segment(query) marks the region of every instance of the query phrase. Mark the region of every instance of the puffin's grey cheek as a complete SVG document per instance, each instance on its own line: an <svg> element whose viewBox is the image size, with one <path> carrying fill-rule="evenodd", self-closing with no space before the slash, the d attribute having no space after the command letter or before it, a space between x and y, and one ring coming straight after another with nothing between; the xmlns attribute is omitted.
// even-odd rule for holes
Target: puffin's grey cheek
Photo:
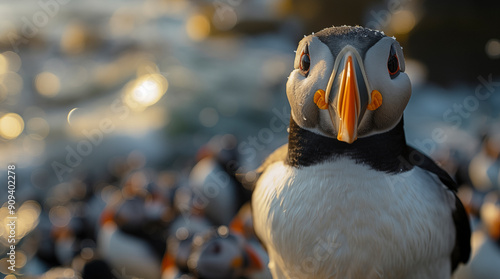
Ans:
<svg viewBox="0 0 500 279"><path fill-rule="evenodd" d="M315 127L318 122L318 109L313 100L313 94L311 94L311 90L313 90L311 83L306 81L302 81L294 84L293 89L295 99L293 103L290 103L293 114L294 119L296 123L300 126L304 128L311 128Z"/></svg>
<svg viewBox="0 0 500 279"><path fill-rule="evenodd" d="M397 124L407 105L411 96L411 87L409 77L402 71L399 76L391 83L391 87L387 86L383 89L386 93L385 100L379 109L375 113L373 128L376 131L385 131L392 128ZM383 85L379 85L381 88Z"/></svg>
<svg viewBox="0 0 500 279"><path fill-rule="evenodd" d="M317 112L314 111L315 107L311 107L311 103L309 91L312 84L296 70L294 70L289 77L286 87L286 91L287 95L291 108L292 116L296 123L302 127L314 127L314 122L317 117Z"/></svg>
<svg viewBox="0 0 500 279"><path fill-rule="evenodd" d="M317 126L318 121L319 119L318 108L314 102L310 101L307 101L302 108L302 112L303 114L301 122L303 127L313 128L313 127Z"/></svg>
<svg viewBox="0 0 500 279"><path fill-rule="evenodd" d="M317 127L322 123L321 119L320 110L317 105L314 101L314 96L317 91L326 89L329 77L329 71L331 72L330 67L334 67L332 65L328 65L325 60L319 60L309 74L308 80L304 80L304 85L302 91L307 92L306 98L303 104L302 108L303 120L302 118L303 127L312 128Z"/></svg>

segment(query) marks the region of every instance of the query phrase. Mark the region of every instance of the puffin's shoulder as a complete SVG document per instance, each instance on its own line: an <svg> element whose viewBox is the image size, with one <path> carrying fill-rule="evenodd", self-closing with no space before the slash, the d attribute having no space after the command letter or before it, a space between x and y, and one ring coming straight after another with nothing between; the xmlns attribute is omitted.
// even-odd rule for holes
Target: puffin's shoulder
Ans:
<svg viewBox="0 0 500 279"><path fill-rule="evenodd" d="M440 167L430 158L421 152L411 146L407 146L407 151L406 158L409 163L414 166L436 175L443 184L438 186L444 186L453 193L455 200L455 209L452 213L452 217L455 225L456 235L455 246L452 252L451 258L452 264L452 272L456 269L459 263L466 263L469 259L471 251L470 239L471 237L471 230L468 216L463 205L455 193L457 192L458 186L456 182L451 178L449 174Z"/></svg>
<svg viewBox="0 0 500 279"><path fill-rule="evenodd" d="M433 159L430 158L418 150L408 145L406 147L406 152L405 156L408 163L415 167L418 167L428 172L435 174L440 180L446 188L453 192L457 192L458 187L455 181L451 178L449 174L435 163Z"/></svg>
<svg viewBox="0 0 500 279"><path fill-rule="evenodd" d="M257 168L256 172L259 177L270 165L280 161L285 162L287 162L286 161L288 157L288 143L287 143L278 148L266 158L262 164Z"/></svg>
<svg viewBox="0 0 500 279"><path fill-rule="evenodd" d="M286 163L288 156L288 143L278 148L266 158L262 164L256 169L252 171L245 173L236 173L236 177L238 181L239 181L248 189L254 190L257 182L261 176L269 166L277 162L281 161Z"/></svg>

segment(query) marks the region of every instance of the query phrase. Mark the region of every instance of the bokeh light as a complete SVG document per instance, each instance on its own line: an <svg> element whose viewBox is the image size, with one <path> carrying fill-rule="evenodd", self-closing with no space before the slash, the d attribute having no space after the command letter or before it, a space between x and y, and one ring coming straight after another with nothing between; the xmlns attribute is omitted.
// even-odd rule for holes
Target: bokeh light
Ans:
<svg viewBox="0 0 500 279"><path fill-rule="evenodd" d="M92 248L88 247L84 247L80 253L82 258L86 260L91 260L93 258L94 254L94 250Z"/></svg>
<svg viewBox="0 0 500 279"><path fill-rule="evenodd" d="M416 23L415 15L411 11L407 10L402 10L393 14L391 22L390 27L393 32L397 34L406 34L410 32L414 27Z"/></svg>
<svg viewBox="0 0 500 279"><path fill-rule="evenodd" d="M0 118L0 136L8 140L17 138L23 131L24 129L24 123L23 118L19 115L15 113L8 113L6 114Z"/></svg>
<svg viewBox="0 0 500 279"><path fill-rule="evenodd" d="M219 120L219 116L218 111L213 108L209 107L201 110L199 114L199 120L202 125L209 128L213 127L217 124Z"/></svg>
<svg viewBox="0 0 500 279"><path fill-rule="evenodd" d="M49 97L53 97L59 93L60 89L60 81L58 77L54 74L49 72L43 72L39 74L38 74L35 80L35 86L37 90L42 96Z"/></svg>
<svg viewBox="0 0 500 279"><path fill-rule="evenodd" d="M85 45L87 37L87 31L84 25L78 22L74 22L67 25L61 39L60 45L62 50L66 53L71 54L77 54L81 52L85 49Z"/></svg>
<svg viewBox="0 0 500 279"><path fill-rule="evenodd" d="M22 64L20 56L16 53L12 51L7 51L1 54L8 62L8 70L14 72L18 72L21 67Z"/></svg>
<svg viewBox="0 0 500 279"><path fill-rule="evenodd" d="M2 74L8 71L9 67L9 63L6 57L2 54L0 54L0 74Z"/></svg>
<svg viewBox="0 0 500 279"><path fill-rule="evenodd" d="M67 207L63 206L55 206L54 208L53 206L49 212L49 218L52 224L57 227L64 227L68 225L70 221L72 216L70 211Z"/></svg>
<svg viewBox="0 0 500 279"><path fill-rule="evenodd" d="M207 18L207 17L201 14L194 14L187 20L186 27L186 31L188 35L192 40L196 41L200 41L206 39L210 33L210 22Z"/></svg>
<svg viewBox="0 0 500 279"><path fill-rule="evenodd" d="M17 218L16 234L16 238L21 239L30 232L38 225L40 212L41 212L41 207L38 202L32 200L28 200L21 205L17 212L18 220Z"/></svg>
<svg viewBox="0 0 500 279"><path fill-rule="evenodd" d="M7 91L10 95L15 95L17 94L22 90L23 86L23 80L21 76L17 73L8 71L0 76L0 83L4 85Z"/></svg>
<svg viewBox="0 0 500 279"><path fill-rule="evenodd" d="M158 102L168 89L168 83L167 79L163 76L155 73L156 74L149 74L143 75L131 82L127 84L125 88L124 95L124 102L131 108L135 110L140 111L147 107L152 105Z"/></svg>
<svg viewBox="0 0 500 279"><path fill-rule="evenodd" d="M27 258L26 254L22 251L18 251L17 253L16 251L16 268L19 269L23 268L26 264L27 262Z"/></svg>
<svg viewBox="0 0 500 279"><path fill-rule="evenodd" d="M420 85L425 83L427 79L427 70L426 66L422 63L416 60L412 59L406 59L405 62L406 66L406 70L405 71L409 77L412 83L412 85Z"/></svg>
<svg viewBox="0 0 500 279"><path fill-rule="evenodd" d="M213 15L212 22L215 28L222 31L226 31L231 29L236 25L238 20L237 15L234 9L227 5L225 6L216 10Z"/></svg>
<svg viewBox="0 0 500 279"><path fill-rule="evenodd" d="M15 236L16 240L22 239L24 237L34 229L35 229L38 224L39 220L39 216L41 211L41 206L35 201L29 200L21 204L14 216L17 217L16 222L16 232ZM7 203L4 206L0 208L0 220L2 225L0 227L0 243L6 244L9 234L9 221L8 217L11 216L7 207Z"/></svg>
<svg viewBox="0 0 500 279"><path fill-rule="evenodd" d="M220 226L217 230L219 234L219 235L223 236L227 236L229 232L229 228L226 226Z"/></svg>
<svg viewBox="0 0 500 279"><path fill-rule="evenodd" d="M490 39L486 44L485 49L487 54L491 59L495 59L500 58L500 40L496 39Z"/></svg>
<svg viewBox="0 0 500 279"><path fill-rule="evenodd" d="M30 119L29 119L26 126L27 131L30 137L34 139L41 140L47 137L50 131L50 128L48 122L43 118L39 117L35 117Z"/></svg>

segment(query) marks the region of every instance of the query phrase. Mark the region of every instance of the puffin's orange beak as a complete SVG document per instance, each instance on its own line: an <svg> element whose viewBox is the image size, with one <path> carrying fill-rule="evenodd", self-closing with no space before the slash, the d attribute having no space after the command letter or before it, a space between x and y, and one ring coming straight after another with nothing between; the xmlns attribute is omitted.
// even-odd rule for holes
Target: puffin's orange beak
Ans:
<svg viewBox="0 0 500 279"><path fill-rule="evenodd" d="M349 143L354 142L357 138L358 119L360 115L360 101L359 92L357 85L352 56L348 56L344 69L342 72L341 76L337 107L340 120L338 128L338 132L337 139Z"/></svg>
<svg viewBox="0 0 500 279"><path fill-rule="evenodd" d="M361 57L354 47L348 45L339 53L327 86L326 91L322 89L318 89L315 93L314 100L319 109L328 110L332 122L337 131L337 140L351 144L358 138L358 127L367 109L370 110L376 110L382 103L382 95L376 90L371 90L368 82Z"/></svg>

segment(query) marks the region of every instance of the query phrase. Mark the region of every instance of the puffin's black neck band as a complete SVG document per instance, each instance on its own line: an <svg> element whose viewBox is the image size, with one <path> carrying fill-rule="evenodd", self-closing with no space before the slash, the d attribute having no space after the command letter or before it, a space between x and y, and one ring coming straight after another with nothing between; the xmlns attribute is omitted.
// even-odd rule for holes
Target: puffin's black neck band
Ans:
<svg viewBox="0 0 500 279"><path fill-rule="evenodd" d="M340 157L348 157L359 163L367 164L373 169L392 173L396 173L410 170L412 167L406 158L408 158L405 136L403 125L403 117L400 121L394 128L387 132L359 139L350 144L331 138L319 135L299 127L295 121L291 117L290 125L287 163L292 166L297 167L314 165L326 161L333 161Z"/></svg>

